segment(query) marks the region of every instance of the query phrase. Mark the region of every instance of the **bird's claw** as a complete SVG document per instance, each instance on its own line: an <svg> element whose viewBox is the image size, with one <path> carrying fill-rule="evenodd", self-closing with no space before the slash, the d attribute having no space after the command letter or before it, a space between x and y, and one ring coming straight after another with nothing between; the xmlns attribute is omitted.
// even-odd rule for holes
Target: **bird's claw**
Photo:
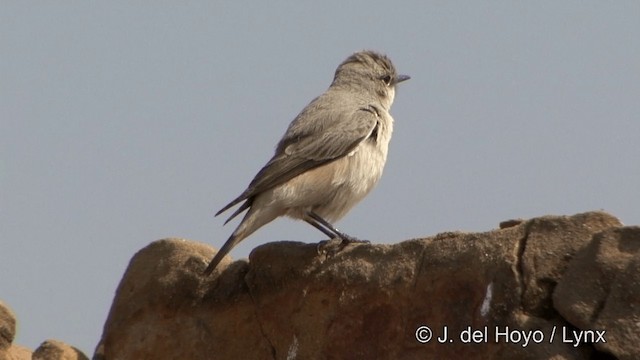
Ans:
<svg viewBox="0 0 640 360"><path fill-rule="evenodd" d="M353 243L365 243L367 244L371 242L368 240L363 240L344 234L341 237L342 244L346 246L347 245Z"/></svg>
<svg viewBox="0 0 640 360"><path fill-rule="evenodd" d="M341 251L350 244L354 243L363 244L367 244L371 242L367 240L361 240L344 234L340 237L336 237L329 240L320 241L316 248L318 255L324 254L328 257L334 256Z"/></svg>

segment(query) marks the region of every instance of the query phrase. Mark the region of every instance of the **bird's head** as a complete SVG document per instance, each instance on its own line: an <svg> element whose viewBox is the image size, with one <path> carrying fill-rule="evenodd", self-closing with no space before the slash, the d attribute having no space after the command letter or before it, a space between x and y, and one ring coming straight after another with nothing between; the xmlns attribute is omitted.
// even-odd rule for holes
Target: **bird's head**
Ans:
<svg viewBox="0 0 640 360"><path fill-rule="evenodd" d="M401 82L411 78L407 75L402 75L398 74L390 59L386 56L375 52L366 50L355 53L342 62L336 70L332 86L337 86L351 88L358 91L364 91L379 98L381 103L388 109L393 102L395 94L395 86Z"/></svg>

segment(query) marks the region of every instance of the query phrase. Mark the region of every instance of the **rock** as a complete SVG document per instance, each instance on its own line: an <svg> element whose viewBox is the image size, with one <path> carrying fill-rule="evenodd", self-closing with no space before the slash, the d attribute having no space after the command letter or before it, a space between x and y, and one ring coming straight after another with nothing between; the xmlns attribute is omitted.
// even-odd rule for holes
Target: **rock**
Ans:
<svg viewBox="0 0 640 360"><path fill-rule="evenodd" d="M18 345L13 345L5 351L0 350L0 359L5 360L32 360L32 351L25 347Z"/></svg>
<svg viewBox="0 0 640 360"><path fill-rule="evenodd" d="M520 224L526 220L523 219L508 219L510 220L506 220L499 223L499 229L505 229L507 228L516 226Z"/></svg>
<svg viewBox="0 0 640 360"><path fill-rule="evenodd" d="M253 305L243 279L248 264L239 262L230 265L224 260L220 267L227 265L225 275L216 278L217 272L208 277L202 276L204 262L210 260L214 254L213 249L207 245L179 239L168 239L155 242L138 252L132 259L124 277L119 286L107 320L97 354L107 359L145 359L164 358L187 359L208 359L217 354L237 359L245 358L249 348L252 354L269 354L268 342L261 336ZM232 336L245 336L234 340Z"/></svg>
<svg viewBox="0 0 640 360"><path fill-rule="evenodd" d="M88 357L78 349L62 342L54 340L46 340L33 352L27 348L19 345L13 345L4 352L0 349L0 359L3 360L88 360Z"/></svg>
<svg viewBox="0 0 640 360"><path fill-rule="evenodd" d="M214 252L208 245L177 239L160 240L139 251L132 259L118 288L94 359L145 359L168 358L208 359L348 359L357 358L408 359L453 358L482 359L588 359L633 351L613 329L610 335L622 339L608 341L606 346L565 342L562 335L580 328L573 317L566 319L555 309L560 285L566 281L573 263L593 242L593 235L622 228L617 219L601 211L566 217L551 216L507 223L503 229L480 233L444 233L428 238L411 240L392 245L354 244L331 256L317 253L317 245L294 242L274 242L255 248L248 261L224 262L209 278L201 275ZM622 300L638 294L624 290L628 281L637 281L637 262L630 261L617 278L618 290L611 288L610 294ZM621 311L621 302L614 302L612 310L601 310L599 320L606 314L607 323L596 323L606 327L638 317L639 308ZM431 341L420 341L428 332L426 325L431 329Z"/></svg>
<svg viewBox="0 0 640 360"><path fill-rule="evenodd" d="M24 347L12 343L15 337L16 319L14 314L4 303L0 302L0 360L88 360L88 357L78 350L64 343L54 340L48 340L41 344L39 348L34 352Z"/></svg>
<svg viewBox="0 0 640 360"><path fill-rule="evenodd" d="M35 360L88 360L88 357L79 350L63 342L55 340L46 340L33 352L32 359Z"/></svg>
<svg viewBox="0 0 640 360"><path fill-rule="evenodd" d="M525 237L520 240L518 251L522 252L522 261L520 265L523 295L522 302L525 311L543 317L553 316L554 311L551 296L554 288L567 267L574 254L590 242L593 234L612 227L622 226L619 220L603 212L593 212L567 217L557 217L549 216L533 219L526 223Z"/></svg>
<svg viewBox="0 0 640 360"><path fill-rule="evenodd" d="M555 290L553 297L554 306L565 319L586 333L605 330L606 343L600 342L595 344L596 348L609 352L621 359L640 359L640 284L640 226L609 229L595 235L593 241L576 254Z"/></svg>
<svg viewBox="0 0 640 360"><path fill-rule="evenodd" d="M11 345L15 337L16 323L15 316L11 310L2 302L0 300L0 351L8 349Z"/></svg>
<svg viewBox="0 0 640 360"><path fill-rule="evenodd" d="M12 344L16 333L16 319L14 314L7 305L0 301L0 359L5 360L31 360L31 351L23 347Z"/></svg>

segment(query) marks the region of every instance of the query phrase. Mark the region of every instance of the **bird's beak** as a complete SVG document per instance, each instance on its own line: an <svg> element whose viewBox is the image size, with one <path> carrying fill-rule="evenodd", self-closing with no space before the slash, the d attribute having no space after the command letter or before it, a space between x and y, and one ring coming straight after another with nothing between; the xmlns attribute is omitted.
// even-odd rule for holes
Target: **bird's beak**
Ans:
<svg viewBox="0 0 640 360"><path fill-rule="evenodd" d="M399 83L410 79L410 76L408 75L398 75L395 79L395 84L397 84Z"/></svg>

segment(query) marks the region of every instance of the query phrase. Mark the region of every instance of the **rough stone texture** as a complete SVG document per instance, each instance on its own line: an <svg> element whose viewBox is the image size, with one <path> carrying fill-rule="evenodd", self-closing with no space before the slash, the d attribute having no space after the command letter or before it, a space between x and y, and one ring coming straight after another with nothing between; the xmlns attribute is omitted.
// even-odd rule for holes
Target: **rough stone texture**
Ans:
<svg viewBox="0 0 640 360"><path fill-rule="evenodd" d="M63 342L55 340L46 340L33 352L32 359L35 360L88 360L88 357L79 350Z"/></svg>
<svg viewBox="0 0 640 360"><path fill-rule="evenodd" d="M88 360L88 357L77 349L66 344L55 340L48 340L42 343L36 351L34 352L26 348L12 343L15 337L16 323L16 319L14 314L5 304L0 301L0 360Z"/></svg>
<svg viewBox="0 0 640 360"><path fill-rule="evenodd" d="M11 310L0 300L0 351L8 349L11 345L15 337L16 323L15 316Z"/></svg>
<svg viewBox="0 0 640 360"><path fill-rule="evenodd" d="M106 323L102 339L93 358L118 359L209 359L220 353L231 359L251 358L243 356L249 351L257 359L268 357L270 346L260 332L260 327L255 316L255 310L243 278L248 268L246 262L236 262L230 265L228 260L222 261L220 268L226 267L224 277L217 277L217 272L208 277L201 276L205 263L216 253L209 245L178 239L168 239L155 242L138 252L131 261L124 277L119 286ZM243 337L231 339L232 335Z"/></svg>
<svg viewBox="0 0 640 360"><path fill-rule="evenodd" d="M606 330L607 343L596 343L596 348L612 353L623 359L640 359L640 336L640 227L628 227L613 228L595 235L593 241L577 253L553 294L553 302L555 307L562 316L578 328Z"/></svg>
<svg viewBox="0 0 640 360"><path fill-rule="evenodd" d="M200 275L215 252L207 245L178 239L167 239L152 243L134 256L119 286L94 359L347 359L364 358L393 359L430 359L453 358L480 359L553 359L640 358L640 351L631 339L639 337L628 328L637 323L640 307L636 305L640 290L637 233L625 230L616 218L599 211L567 217L551 216L505 223L503 229L482 233L446 233L428 238L411 240L392 245L355 244L334 255L318 254L316 243L276 242L257 247L250 256L250 261L223 262L211 277ZM575 345L570 342L572 331L593 329L607 330L605 343ZM601 248L602 239L622 238L616 231L629 239L616 248L623 256L607 249L615 266L588 255ZM425 344L416 341L416 330L424 324L433 328L433 338ZM464 343L460 337L472 332L480 338L477 344ZM446 325L449 337L444 344L437 341ZM522 332L543 341L537 345L530 337L526 347ZM509 337L498 335L508 330ZM608 265L602 270L598 261Z"/></svg>
<svg viewBox="0 0 640 360"><path fill-rule="evenodd" d="M576 251L586 246L591 240L593 234L605 229L621 225L619 220L603 213L587 213L573 216L569 218L549 216L533 219L525 224L526 237L522 239L518 249L522 254L521 259L522 303L524 311L542 317L548 317L555 313L550 295L563 274Z"/></svg>
<svg viewBox="0 0 640 360"><path fill-rule="evenodd" d="M26 360L31 359L31 351L23 347L12 344L16 333L16 319L14 313L0 300L0 360Z"/></svg>
<svg viewBox="0 0 640 360"><path fill-rule="evenodd" d="M11 347L5 350L0 350L0 360L32 360L32 351L25 347L17 345L12 345Z"/></svg>

